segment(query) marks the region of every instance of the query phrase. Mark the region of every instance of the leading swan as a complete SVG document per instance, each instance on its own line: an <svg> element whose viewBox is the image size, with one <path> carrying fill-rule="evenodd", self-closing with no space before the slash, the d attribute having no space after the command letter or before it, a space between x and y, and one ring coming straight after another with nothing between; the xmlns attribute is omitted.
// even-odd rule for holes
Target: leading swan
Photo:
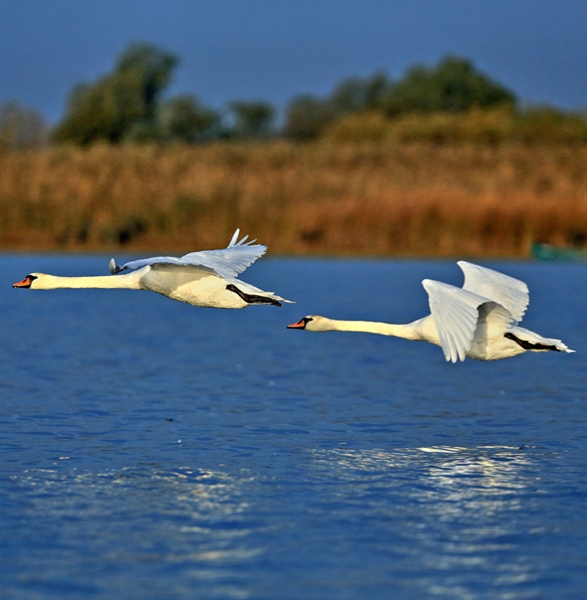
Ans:
<svg viewBox="0 0 587 600"><path fill-rule="evenodd" d="M264 291L240 280L236 277L266 252L267 246L260 244L254 244L254 240L247 243L248 235L238 240L241 231L237 228L227 248L189 253L182 257L156 257L132 261L120 266L112 258L109 265L112 276L61 277L40 273L31 273L23 280L14 284L15 288L43 289L72 288L119 288L139 290L150 290L176 300L200 307L239 309L252 305L265 304L281 306L281 302L292 302L270 292ZM118 274L128 270L127 274Z"/></svg>
<svg viewBox="0 0 587 600"><path fill-rule="evenodd" d="M464 360L466 356L479 360L496 360L512 357L527 351L551 351L574 352L558 339L545 338L517 325L525 313L529 300L528 288L525 283L496 271L461 261L457 263L464 273L465 280L462 288L427 279L422 284L428 294L431 314L412 323L401 325L364 321L339 321L315 315L307 316L287 328L321 332L328 331L353 331L395 336L411 340L424 341L441 346L447 361L455 362Z"/></svg>

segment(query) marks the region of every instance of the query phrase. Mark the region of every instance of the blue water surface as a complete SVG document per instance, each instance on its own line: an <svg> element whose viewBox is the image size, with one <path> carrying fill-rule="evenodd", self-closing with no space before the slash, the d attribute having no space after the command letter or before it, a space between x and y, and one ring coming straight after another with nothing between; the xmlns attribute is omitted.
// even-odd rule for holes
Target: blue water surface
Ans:
<svg viewBox="0 0 587 600"><path fill-rule="evenodd" d="M285 326L310 313L338 318L406 322L427 314L427 297L419 282L426 277L460 285L463 277L454 262L263 259L248 270L242 279L297 301L295 305L252 307L238 312L195 308L148 292L117 290L14 290L9 286L33 270L65 275L107 274L107 257L3 256L0 260L1 305L0 416L0 597L11 600L64 599L409 599L581 599L587 597L587 348L585 343L587 267L572 264L484 263L528 282L532 297L524 325L546 336L560 338L578 353L529 353L506 361L447 364L439 347L376 335L349 333L318 334L287 330Z"/></svg>

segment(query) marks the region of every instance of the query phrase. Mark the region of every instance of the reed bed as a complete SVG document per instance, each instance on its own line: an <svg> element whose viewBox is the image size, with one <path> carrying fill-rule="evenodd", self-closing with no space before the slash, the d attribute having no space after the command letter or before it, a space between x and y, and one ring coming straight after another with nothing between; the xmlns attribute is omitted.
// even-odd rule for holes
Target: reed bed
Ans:
<svg viewBox="0 0 587 600"><path fill-rule="evenodd" d="M453 144L369 142L348 143L321 141L305 145L277 141L260 143L228 142L197 146L94 146L87 149L56 147L41 151L16 151L0 153L0 247L5 250L109 250L122 247L130 251L163 250L177 253L224 246L236 227L269 245L272 253L427 256L526 256L534 239L561 245L587 236L587 145L528 146L523 144Z"/></svg>

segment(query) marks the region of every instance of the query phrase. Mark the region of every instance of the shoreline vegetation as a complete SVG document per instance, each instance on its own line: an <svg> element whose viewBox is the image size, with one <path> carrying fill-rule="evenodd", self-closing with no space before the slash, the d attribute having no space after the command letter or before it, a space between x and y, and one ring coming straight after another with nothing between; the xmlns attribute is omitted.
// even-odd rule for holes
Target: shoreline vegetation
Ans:
<svg viewBox="0 0 587 600"><path fill-rule="evenodd" d="M212 109L193 94L166 95L179 57L151 43L131 44L117 59L112 69L93 82L77 84L69 95L62 120L49 131L40 115L14 102L0 106L0 250L80 252L111 251L180 253L225 246L236 228L268 245L272 254L423 257L528 257L534 242L584 249L587 239L587 113L562 111L552 106L521 106L515 93L476 68L470 59L449 55L433 66L415 65L397 79L383 72L343 79L324 97L305 94L292 98L280 120L275 107L263 100L234 100L223 110Z"/></svg>
<svg viewBox="0 0 587 600"><path fill-rule="evenodd" d="M530 143L517 140L462 140L451 138L399 139L391 134L357 141L356 122L339 123L317 141L301 142L278 140L248 141L215 141L197 145L179 144L97 144L85 147L59 145L40 150L8 150L0 152L0 248L5 251L120 252L166 251L173 254L224 247L236 228L268 245L272 255L390 256L401 257L529 257L531 242L542 241L557 245L583 243L587 235L587 143ZM381 127L366 127L360 131L381 131Z"/></svg>

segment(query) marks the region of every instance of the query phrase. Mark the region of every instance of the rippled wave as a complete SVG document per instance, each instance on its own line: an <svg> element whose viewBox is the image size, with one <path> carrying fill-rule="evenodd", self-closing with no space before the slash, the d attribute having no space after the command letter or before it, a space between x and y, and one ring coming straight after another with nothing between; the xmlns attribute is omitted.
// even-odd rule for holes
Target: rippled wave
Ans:
<svg viewBox="0 0 587 600"><path fill-rule="evenodd" d="M284 329L286 324L315 311L347 318L403 321L424 315L427 300L418 282L426 276L459 284L453 264L381 261L267 260L251 267L251 282L299 301L288 307L255 307L242 311L203 311L147 293L68 289L51 293L11 290L0 296L0 310L5 317L0 335L0 588L6 600L84 599L119 600L249 599L254 600L420 600L424 598L475 600L582 599L587 596L585 571L587 498L587 366L580 332L587 281L585 268L510 263L499 268L529 282L533 293L527 325L570 342L577 355L525 355L509 361L447 365L438 347L364 334L306 335ZM12 283L34 269L73 275L104 272L107 259L87 257L0 257L0 271Z"/></svg>

